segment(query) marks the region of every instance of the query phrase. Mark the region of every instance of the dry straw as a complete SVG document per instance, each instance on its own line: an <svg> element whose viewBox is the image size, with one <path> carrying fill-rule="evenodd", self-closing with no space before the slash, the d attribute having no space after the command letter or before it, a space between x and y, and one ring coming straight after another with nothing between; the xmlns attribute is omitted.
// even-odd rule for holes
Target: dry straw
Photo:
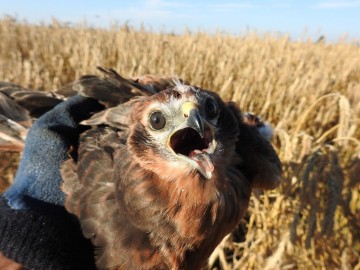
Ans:
<svg viewBox="0 0 360 270"><path fill-rule="evenodd" d="M302 41L292 41L286 36L247 34L240 37L223 34L186 33L182 35L164 34L154 34L142 29L136 31L128 25L116 25L107 30L90 28L85 25L69 27L55 21L49 26L20 23L8 18L0 20L0 80L14 82L30 88L45 90L52 90L85 74L96 72L95 67L99 65L111 67L127 76L137 76L147 73L169 75L176 75L192 83L219 92L224 99L235 101L244 111L251 111L261 115L275 127L274 145L283 161L283 182L277 190L268 192L255 191L252 197L249 212L239 230L224 240L210 259L210 268L218 269L360 269L360 187L359 183L360 167L360 46L354 42L341 41L337 43ZM3 152L1 162L1 189L11 179L17 162L9 161L9 154Z"/></svg>

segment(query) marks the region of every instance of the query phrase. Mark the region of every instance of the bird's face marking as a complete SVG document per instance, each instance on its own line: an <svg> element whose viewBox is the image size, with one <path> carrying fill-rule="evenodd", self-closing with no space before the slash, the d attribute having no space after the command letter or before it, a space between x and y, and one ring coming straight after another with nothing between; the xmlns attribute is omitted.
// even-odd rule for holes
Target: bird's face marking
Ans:
<svg viewBox="0 0 360 270"><path fill-rule="evenodd" d="M161 167L166 167L173 168L174 172L179 170L188 174L195 172L199 172L204 178L211 179L216 166L215 161L221 157L224 153L223 149L225 136L223 126L219 121L222 109L225 109L225 106L219 97L214 93L196 88L191 86L181 85L162 92L149 98L137 106L134 121L141 125L138 130L143 135L133 133L130 137L136 136L138 143L141 136L143 145L129 147L133 150L139 150L139 159L143 155L152 155L146 159L152 161L152 166L157 168L161 174Z"/></svg>
<svg viewBox="0 0 360 270"><path fill-rule="evenodd" d="M180 127L175 127L167 138L166 144L170 150L179 160L183 161L199 171L206 179L211 179L214 168L212 158L216 149L215 130L215 126L208 123L206 118L200 107L202 105L198 99L196 103L192 101L186 101L181 104L180 114L179 118L185 123L185 128L182 124Z"/></svg>

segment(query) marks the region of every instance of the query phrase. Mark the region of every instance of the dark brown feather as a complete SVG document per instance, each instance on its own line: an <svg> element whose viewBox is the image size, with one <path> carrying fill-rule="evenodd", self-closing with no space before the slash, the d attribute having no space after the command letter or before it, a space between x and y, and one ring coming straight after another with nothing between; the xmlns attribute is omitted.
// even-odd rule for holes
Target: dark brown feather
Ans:
<svg viewBox="0 0 360 270"><path fill-rule="evenodd" d="M270 142L261 135L258 128L264 124L260 122L260 119L249 115L244 116L236 106L235 104L229 102L228 107L237 117L240 131L238 141L236 145L236 151L242 159L239 167L244 173L248 177L252 180L253 186L254 188L273 189L279 185L281 178L282 170L280 161Z"/></svg>
<svg viewBox="0 0 360 270"><path fill-rule="evenodd" d="M15 100L4 93L0 91L0 114L7 118L19 123L23 123L25 125L30 126L31 124L31 119L28 111L24 107L19 105Z"/></svg>

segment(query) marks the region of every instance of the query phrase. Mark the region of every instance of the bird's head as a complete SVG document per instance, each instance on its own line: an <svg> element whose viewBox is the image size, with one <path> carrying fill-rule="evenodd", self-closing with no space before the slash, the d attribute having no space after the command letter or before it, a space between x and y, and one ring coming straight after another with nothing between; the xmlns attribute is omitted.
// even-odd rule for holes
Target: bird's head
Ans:
<svg viewBox="0 0 360 270"><path fill-rule="evenodd" d="M129 148L138 160L140 165L144 168L158 174L161 178L172 179L177 177L181 174L190 174L197 173L206 179L211 179L218 168L223 168L225 164L232 156L234 142L237 138L238 130L235 118L217 94L192 86L179 84L155 95L142 99L133 107L131 129L128 141Z"/></svg>

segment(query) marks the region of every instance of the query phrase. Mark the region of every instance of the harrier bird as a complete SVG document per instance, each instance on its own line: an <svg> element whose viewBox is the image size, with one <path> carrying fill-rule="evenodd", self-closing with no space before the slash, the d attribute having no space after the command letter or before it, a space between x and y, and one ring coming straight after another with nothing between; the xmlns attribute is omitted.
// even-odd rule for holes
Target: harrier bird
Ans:
<svg viewBox="0 0 360 270"><path fill-rule="evenodd" d="M66 195L65 208L79 219L84 236L92 240L96 255L96 264L99 269L200 269L220 241L235 228L247 209L252 187L271 189L278 185L281 173L281 164L269 141L261 134L262 122L255 116L242 113L235 104L225 102L215 93L180 81L167 78L143 77L137 80L126 80L114 71L101 68L106 77L85 76L73 84L69 85L48 98L55 101L59 99L59 95L66 96L77 94L98 99L106 108L81 123L92 127L80 135L78 149L72 150L77 153L61 165L61 173L63 181L62 188Z"/></svg>

